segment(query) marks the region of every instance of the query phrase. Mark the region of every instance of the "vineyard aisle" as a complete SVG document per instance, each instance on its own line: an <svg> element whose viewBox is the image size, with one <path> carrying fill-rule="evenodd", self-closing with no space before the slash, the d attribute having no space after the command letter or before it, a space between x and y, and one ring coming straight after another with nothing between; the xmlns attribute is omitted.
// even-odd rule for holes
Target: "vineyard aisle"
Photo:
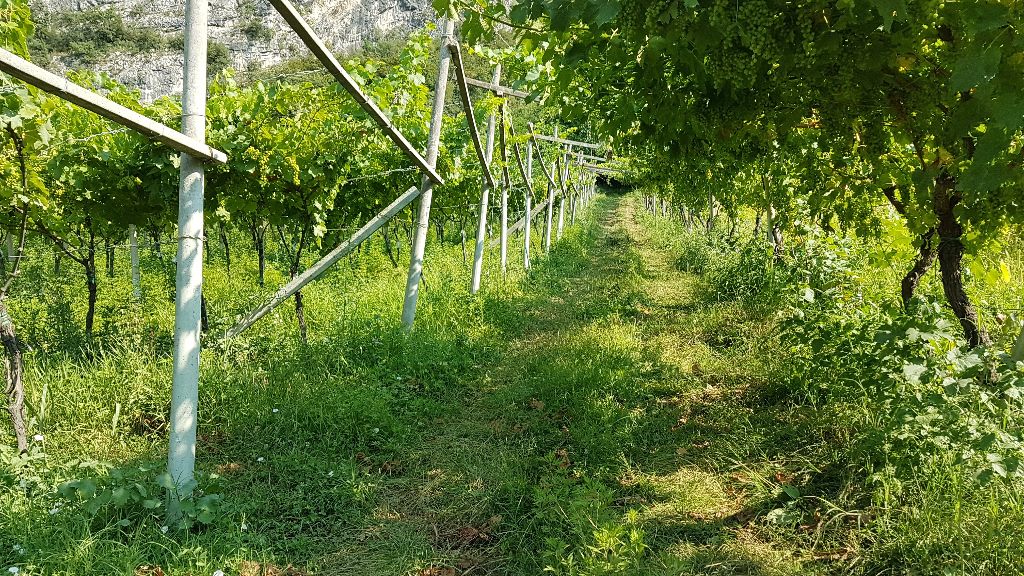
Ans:
<svg viewBox="0 0 1024 576"><path fill-rule="evenodd" d="M783 418L752 400L762 366L754 347L765 328L745 322L737 306L700 300L697 277L679 271L666 225L644 214L639 196L600 197L590 218L554 247L549 259L536 264L533 277L516 296L493 297L483 306L487 323L498 330L495 356L481 359L480 381L461 403L436 421L420 444L400 458L402 472L386 480L374 522L320 566L325 572L436 575L477 574L541 574L546 566L568 575L570 564L602 567L623 574L781 574L813 572L809 554L772 539L763 519L778 486L765 478L782 472L780 459L765 454L783 450Z"/></svg>

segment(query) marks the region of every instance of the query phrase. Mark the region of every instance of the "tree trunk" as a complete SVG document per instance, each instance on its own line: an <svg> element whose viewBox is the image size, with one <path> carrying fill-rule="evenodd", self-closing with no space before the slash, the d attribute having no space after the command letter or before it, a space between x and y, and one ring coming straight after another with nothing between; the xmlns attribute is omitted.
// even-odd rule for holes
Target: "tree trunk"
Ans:
<svg viewBox="0 0 1024 576"><path fill-rule="evenodd" d="M108 278L113 278L115 270L115 249L111 242L110 238L104 238L105 250L105 265L106 273Z"/></svg>
<svg viewBox="0 0 1024 576"><path fill-rule="evenodd" d="M307 342L307 326L304 311L304 306L303 295L301 290L294 293L295 305L295 311L300 332L300 336L303 342Z"/></svg>
<svg viewBox="0 0 1024 576"><path fill-rule="evenodd" d="M95 236L92 230L92 223L91 218L86 218L85 225L89 234L89 242L86 257L82 263L85 268L86 277L88 292L88 306L85 325L85 334L87 338L91 338L93 333L96 305L98 294L98 283L96 265L96 245Z"/></svg>
<svg viewBox="0 0 1024 576"><path fill-rule="evenodd" d="M392 247L392 244L389 232L386 226L382 231L382 235L384 244L385 251L393 265L393 267L398 267L399 265Z"/></svg>
<svg viewBox="0 0 1024 576"><path fill-rule="evenodd" d="M783 254L783 234L781 228L778 224L774 207L769 206L766 212L767 220L767 231L768 239L773 245L773 254L776 259L781 259Z"/></svg>
<svg viewBox="0 0 1024 576"><path fill-rule="evenodd" d="M753 231L753 235L755 239L759 237L761 233L762 220L763 214L761 211L758 211L756 216L754 229Z"/></svg>
<svg viewBox="0 0 1024 576"><path fill-rule="evenodd" d="M987 332L980 325L978 315L969 298L963 285L962 272L962 260L964 249L962 241L963 228L953 210L960 200L960 196L955 190L955 179L944 171L936 180L933 196L933 207L938 220L936 230L940 239L938 251L943 289L948 303L962 326L966 340L971 347L991 344L991 340Z"/></svg>
<svg viewBox="0 0 1024 576"><path fill-rule="evenodd" d="M218 222L218 235L223 247L227 273L230 278L231 271L231 260L229 240L226 228L223 221Z"/></svg>
<svg viewBox="0 0 1024 576"><path fill-rule="evenodd" d="M150 230L151 234L151 239L153 243L152 249L155 254L161 263L164 261L164 257L162 249L162 243L161 239L160 230L154 227Z"/></svg>
<svg viewBox="0 0 1024 576"><path fill-rule="evenodd" d="M461 244L463 259L464 266L468 265L467 237L465 226L464 222L460 229L461 239Z"/></svg>
<svg viewBox="0 0 1024 576"><path fill-rule="evenodd" d="M784 240L783 233L778 224L774 224L771 231L773 246L774 244L773 254L776 259L780 259L783 257L784 247Z"/></svg>
<svg viewBox="0 0 1024 576"><path fill-rule="evenodd" d="M209 323L207 301L205 294L201 294L200 309L201 332L206 333L209 328Z"/></svg>
<svg viewBox="0 0 1024 576"><path fill-rule="evenodd" d="M93 333L96 305L98 297L98 284L96 274L94 258L90 258L90 262L86 267L86 275L88 294L88 306L85 324L85 333L87 338L91 338Z"/></svg>
<svg viewBox="0 0 1024 576"><path fill-rule="evenodd" d="M19 453L25 453L28 449L27 430L24 414L24 406L25 398L23 376L23 362L21 352L13 323L6 305L6 300L0 297L0 343L3 347L5 356L4 364L6 380L5 390L7 399L7 409L10 415L16 438Z"/></svg>
<svg viewBox="0 0 1024 576"><path fill-rule="evenodd" d="M15 256L14 251L14 232L9 230L5 237L4 271L6 277L8 263L13 264Z"/></svg>
<svg viewBox="0 0 1024 576"><path fill-rule="evenodd" d="M925 275L931 267L936 259L937 253L933 243L934 237L936 231L934 227L922 235L919 253L911 269L904 277L901 283L901 296L904 308L908 310L915 291Z"/></svg>
<svg viewBox="0 0 1024 576"><path fill-rule="evenodd" d="M253 222L250 228L253 244L258 256L258 283L260 287L264 287L265 279L266 261L265 238L266 227L257 223Z"/></svg>

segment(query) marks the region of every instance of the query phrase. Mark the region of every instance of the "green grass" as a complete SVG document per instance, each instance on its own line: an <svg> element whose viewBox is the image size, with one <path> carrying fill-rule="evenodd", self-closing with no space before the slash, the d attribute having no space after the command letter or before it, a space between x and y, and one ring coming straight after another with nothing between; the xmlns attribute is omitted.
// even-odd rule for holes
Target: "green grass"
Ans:
<svg viewBox="0 0 1024 576"><path fill-rule="evenodd" d="M53 495L58 483L94 473L77 462L96 458L126 469L164 459L170 367L168 277L154 257L145 259L146 306L130 305L125 263L101 288L101 331L85 355L75 269L67 262L61 279L52 278L52 262L35 261L13 309L35 351L29 355L29 403L45 456L18 472L7 457L0 468L0 568L18 566L23 574L152 574L151 565L176 575L277 573L292 565L298 573L439 576L462 574L668 575L691 574L1012 574L1019 570L1024 514L1018 489L1001 483L979 490L954 465L938 462L897 484L890 476L871 484L851 447L860 413L845 404L807 405L788 391L773 307L715 293L713 277L679 269L686 236L679 225L643 214L638 197L603 197L559 242L526 273L522 270L519 239L510 250L511 274L502 282L491 253L483 293L471 298L460 246L434 244L428 255L427 284L415 331L408 336L397 327L405 271L392 266L376 242L306 291L311 341L299 342L291 305L284 305L235 342L219 343L210 335L202 365L199 468L221 478L202 487L225 497L211 524L187 532L163 531L160 510L106 510L92 516ZM217 259L209 268L207 287L214 336L284 280L278 266L270 272L267 289L254 288L255 262L237 245L231 278Z"/></svg>

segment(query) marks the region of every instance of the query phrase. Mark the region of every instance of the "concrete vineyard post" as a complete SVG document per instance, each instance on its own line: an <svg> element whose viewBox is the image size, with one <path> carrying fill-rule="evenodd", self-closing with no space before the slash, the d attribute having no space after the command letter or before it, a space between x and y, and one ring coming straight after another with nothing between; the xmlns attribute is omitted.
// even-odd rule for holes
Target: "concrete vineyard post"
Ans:
<svg viewBox="0 0 1024 576"><path fill-rule="evenodd" d="M530 252L532 237L531 225L532 221L531 215L533 171L533 140L527 142L527 152L526 175L527 184L525 193L526 199L526 210L524 254L524 268L530 269Z"/></svg>
<svg viewBox="0 0 1024 576"><path fill-rule="evenodd" d="M173 380L170 411L169 432L168 472L172 486L168 493L168 522L177 523L181 518L180 500L189 496L194 482L199 379L204 218L203 213L205 174L202 159L183 153L180 160L178 236L173 367ZM198 143L205 143L206 103L208 0L186 0L184 40L185 45L182 108L182 133Z"/></svg>
<svg viewBox="0 0 1024 576"><path fill-rule="evenodd" d="M544 233L544 248L546 253L550 251L552 233L555 190L554 182L550 179L550 174L554 174L557 167L557 162L552 161L551 168L549 175L548 190L548 202L546 214L546 221ZM558 138L558 127L554 127L554 136Z"/></svg>
<svg viewBox="0 0 1024 576"><path fill-rule="evenodd" d="M422 277L426 242L429 229L429 221L434 183L431 179L424 177L421 186L420 201L411 249L411 258L402 312L402 325L407 330L411 330L414 324L418 299L420 282ZM437 161L451 59L449 47L449 43L454 34L454 21L446 21L444 25L444 35L440 43L438 78L435 89L431 122L427 148L426 159L430 166L435 167Z"/></svg>
<svg viewBox="0 0 1024 576"><path fill-rule="evenodd" d="M475 294L479 291L481 283L489 204L490 184L486 175L483 180L480 204L480 209L473 264L471 293ZM485 163L484 170L489 172L493 157L495 136L496 116L492 112L488 117L487 132L484 157ZM500 63L495 66L493 77L493 84L498 85L500 81L501 67ZM471 111L467 111L467 122L476 122ZM502 239L504 239L505 226L503 221L502 232Z"/></svg>

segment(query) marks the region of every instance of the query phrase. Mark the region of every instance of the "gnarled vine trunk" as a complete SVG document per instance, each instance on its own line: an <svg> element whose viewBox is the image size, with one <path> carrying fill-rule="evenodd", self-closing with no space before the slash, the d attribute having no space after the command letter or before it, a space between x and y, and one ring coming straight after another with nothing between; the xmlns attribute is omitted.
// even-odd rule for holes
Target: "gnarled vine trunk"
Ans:
<svg viewBox="0 0 1024 576"><path fill-rule="evenodd" d="M19 453L27 452L28 448L27 431L24 415L25 392L24 392L22 356L13 322L7 308L5 298L0 298L0 343L4 351L4 366L6 383L5 392L7 399L7 409L11 417Z"/></svg>
<svg viewBox="0 0 1024 576"><path fill-rule="evenodd" d="M227 273L230 278L231 272L231 259L229 239L226 228L223 221L219 221L218 224L218 235L224 250L224 255Z"/></svg>
<svg viewBox="0 0 1024 576"><path fill-rule="evenodd" d="M955 179L945 171L937 178L933 194L933 208L938 220L936 229L939 239L937 255L940 265L943 289L948 303L962 326L966 340L971 347L991 344L991 340L987 332L980 325L977 312L970 300L963 285L962 270L962 261L964 250L962 239L964 229L953 210L962 198L955 190Z"/></svg>
<svg viewBox="0 0 1024 576"><path fill-rule="evenodd" d="M916 290L923 278L935 261L937 254L934 244L935 229L933 226L922 236L918 255L912 267L903 278L901 284L901 296L904 309L909 309L910 303Z"/></svg>

